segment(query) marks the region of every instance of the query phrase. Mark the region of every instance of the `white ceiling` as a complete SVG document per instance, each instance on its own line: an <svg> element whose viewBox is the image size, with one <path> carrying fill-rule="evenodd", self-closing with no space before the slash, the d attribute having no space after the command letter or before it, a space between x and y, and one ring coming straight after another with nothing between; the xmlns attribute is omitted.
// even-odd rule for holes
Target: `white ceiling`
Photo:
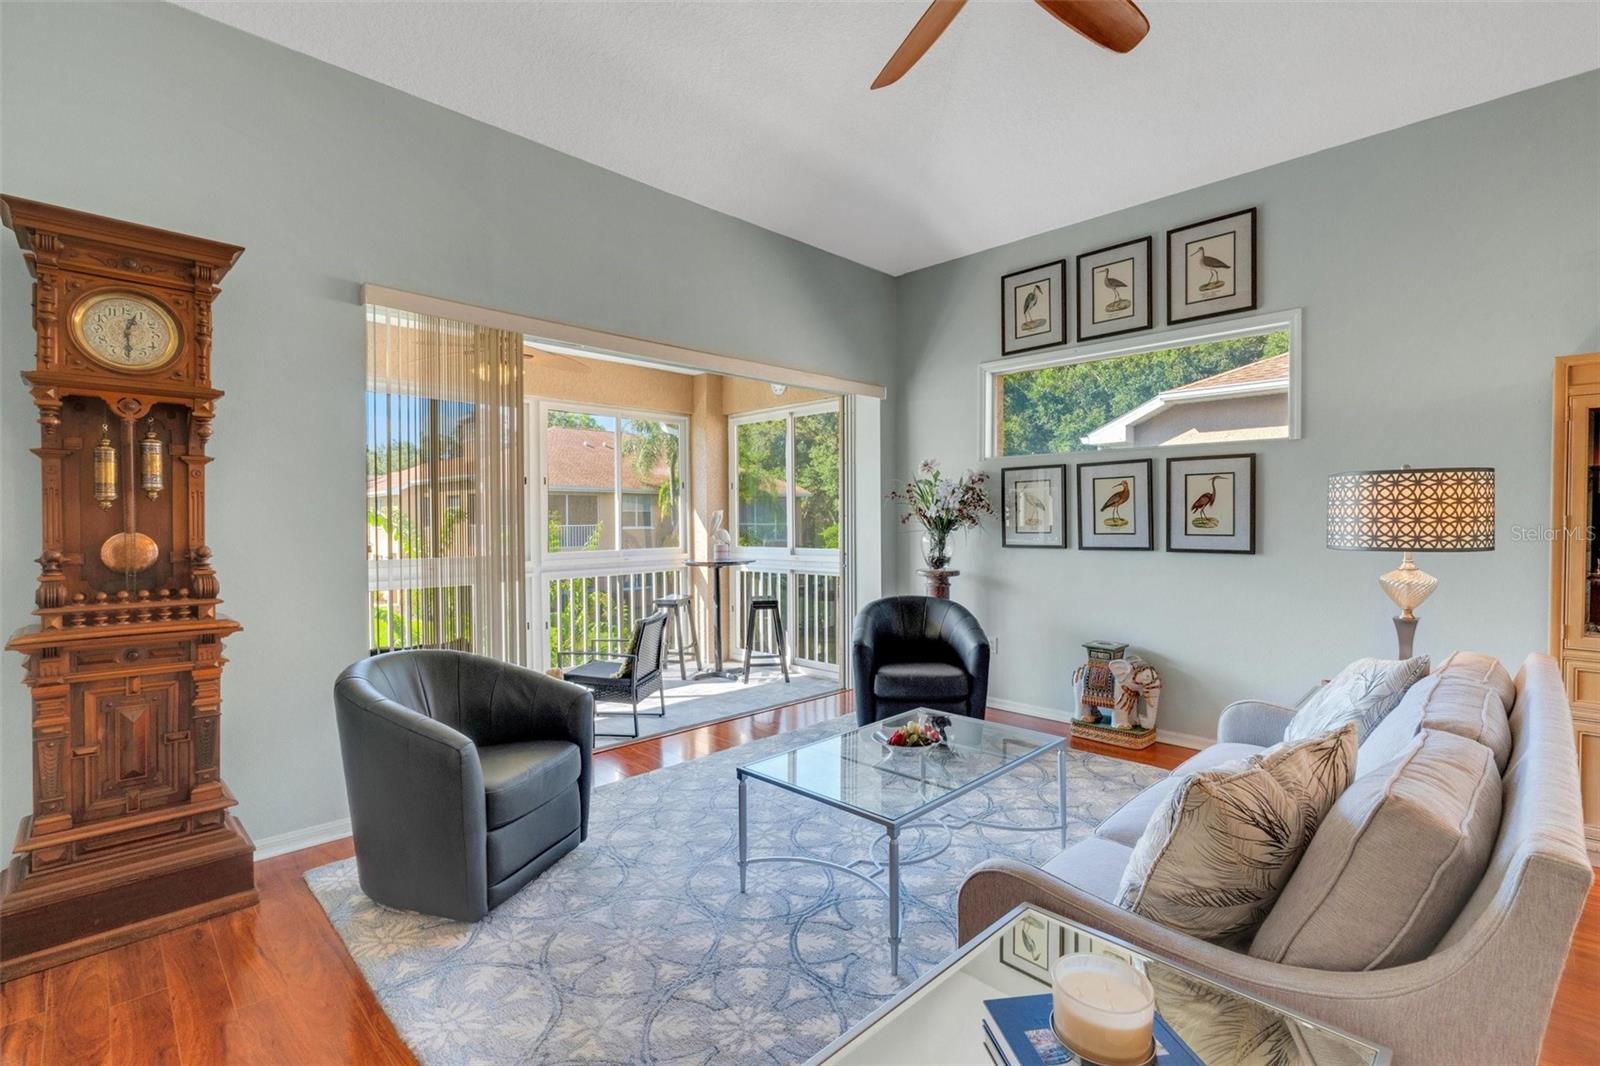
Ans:
<svg viewBox="0 0 1600 1066"><path fill-rule="evenodd" d="M935 47L901 83L873 93L866 88L924 8L921 2L288 3L200 2L184 7L733 216L896 275L1600 66L1600 6L1593 3L1321 2L1151 2L1143 5L1153 29L1136 51L1123 57L1098 49L1024 0L970 3Z"/></svg>

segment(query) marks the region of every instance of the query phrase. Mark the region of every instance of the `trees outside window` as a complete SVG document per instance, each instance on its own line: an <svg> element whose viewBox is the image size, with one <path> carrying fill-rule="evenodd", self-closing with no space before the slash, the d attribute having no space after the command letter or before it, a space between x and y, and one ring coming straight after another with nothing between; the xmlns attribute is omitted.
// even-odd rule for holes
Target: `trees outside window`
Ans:
<svg viewBox="0 0 1600 1066"><path fill-rule="evenodd" d="M994 456L1048 455L1117 447L1155 447L1172 444L1220 443L1288 437L1291 431L1292 339L1289 328L1272 328L1251 334L1072 362L1069 352L1059 364L995 372L990 448Z"/></svg>
<svg viewBox="0 0 1600 1066"><path fill-rule="evenodd" d="M776 549L838 549L840 545L840 416L836 405L826 409L802 408L735 421L732 437L736 495L735 522L739 544L746 547Z"/></svg>

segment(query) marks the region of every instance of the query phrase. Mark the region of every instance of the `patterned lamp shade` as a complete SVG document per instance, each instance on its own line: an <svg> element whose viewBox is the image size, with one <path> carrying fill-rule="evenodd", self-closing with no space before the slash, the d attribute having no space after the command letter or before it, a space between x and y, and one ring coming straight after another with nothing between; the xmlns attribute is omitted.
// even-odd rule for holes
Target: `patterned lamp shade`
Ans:
<svg viewBox="0 0 1600 1066"><path fill-rule="evenodd" d="M1405 468L1401 469L1345 472L1328 477L1327 545L1328 549L1409 552L1489 551L1495 548L1495 472L1493 468Z"/></svg>

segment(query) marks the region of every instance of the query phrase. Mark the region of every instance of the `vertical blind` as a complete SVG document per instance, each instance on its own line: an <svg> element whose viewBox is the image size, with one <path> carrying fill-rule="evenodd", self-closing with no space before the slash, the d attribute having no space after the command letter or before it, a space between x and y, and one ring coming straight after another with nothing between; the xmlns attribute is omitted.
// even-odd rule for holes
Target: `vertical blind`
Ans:
<svg viewBox="0 0 1600 1066"><path fill-rule="evenodd" d="M520 663L526 659L522 335L423 314L369 305L366 404L367 476L367 524L370 647L375 652L417 647L458 649Z"/></svg>

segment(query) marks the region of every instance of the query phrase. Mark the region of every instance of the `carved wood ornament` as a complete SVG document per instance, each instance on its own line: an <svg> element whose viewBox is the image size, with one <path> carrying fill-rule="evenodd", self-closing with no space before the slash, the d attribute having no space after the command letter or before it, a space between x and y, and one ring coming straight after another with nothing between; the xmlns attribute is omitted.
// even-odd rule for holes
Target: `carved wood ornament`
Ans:
<svg viewBox="0 0 1600 1066"><path fill-rule="evenodd" d="M33 725L33 812L21 823L13 860L0 887L0 978L7 979L255 901L252 842L229 810L237 802L222 780L219 762L223 640L241 627L218 613L220 589L205 536L206 448L219 391L211 387L211 304L243 248L1 195L0 221L15 233L34 279L35 366L23 374L38 412L43 522L33 624L15 633L7 647L25 655Z"/></svg>

